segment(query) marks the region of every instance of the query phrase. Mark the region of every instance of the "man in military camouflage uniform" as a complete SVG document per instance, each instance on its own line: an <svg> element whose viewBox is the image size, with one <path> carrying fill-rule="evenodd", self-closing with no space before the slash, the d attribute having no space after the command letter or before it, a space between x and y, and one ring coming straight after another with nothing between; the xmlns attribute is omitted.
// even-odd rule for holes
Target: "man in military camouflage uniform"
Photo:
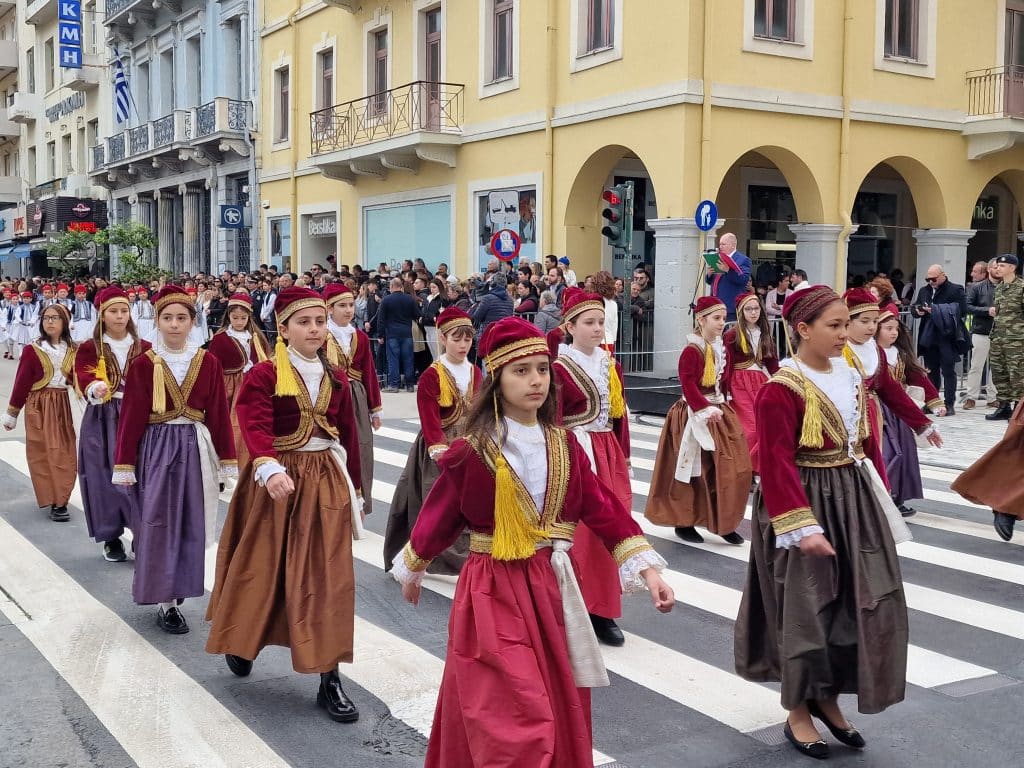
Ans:
<svg viewBox="0 0 1024 768"><path fill-rule="evenodd" d="M1024 394L1024 280L1017 274L1018 260L1014 255L1007 254L996 257L996 273L1001 282L996 286L993 306L989 313L995 318L991 334L990 363L992 370L992 377L1000 404L995 412L985 417L989 420L1009 420L1017 403Z"/></svg>

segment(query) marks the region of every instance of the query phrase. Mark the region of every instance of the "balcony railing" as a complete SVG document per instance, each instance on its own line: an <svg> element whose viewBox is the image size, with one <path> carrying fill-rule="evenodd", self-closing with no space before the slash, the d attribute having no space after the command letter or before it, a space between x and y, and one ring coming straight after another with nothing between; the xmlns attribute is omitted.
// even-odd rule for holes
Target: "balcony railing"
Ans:
<svg viewBox="0 0 1024 768"><path fill-rule="evenodd" d="M129 131L129 141L131 154L136 155L150 150L150 143L149 124L147 124L134 128Z"/></svg>
<svg viewBox="0 0 1024 768"><path fill-rule="evenodd" d="M310 114L311 150L314 155L326 153L418 132L460 134L462 129L464 85L458 84L417 81L399 87L314 112Z"/></svg>
<svg viewBox="0 0 1024 768"><path fill-rule="evenodd" d="M105 147L103 143L92 146L92 163L91 170L98 170L104 165L105 153Z"/></svg>
<svg viewBox="0 0 1024 768"><path fill-rule="evenodd" d="M968 88L968 117L1024 117L1024 66L1005 66L968 72L966 77Z"/></svg>
<svg viewBox="0 0 1024 768"><path fill-rule="evenodd" d="M123 133L113 136L108 139L108 162L112 163L120 161L125 158L125 134Z"/></svg>
<svg viewBox="0 0 1024 768"><path fill-rule="evenodd" d="M134 8L143 4L144 0L107 0L105 8L105 15L103 21L104 24L109 25L115 22L124 13ZM147 9L151 7L149 3L146 3Z"/></svg>

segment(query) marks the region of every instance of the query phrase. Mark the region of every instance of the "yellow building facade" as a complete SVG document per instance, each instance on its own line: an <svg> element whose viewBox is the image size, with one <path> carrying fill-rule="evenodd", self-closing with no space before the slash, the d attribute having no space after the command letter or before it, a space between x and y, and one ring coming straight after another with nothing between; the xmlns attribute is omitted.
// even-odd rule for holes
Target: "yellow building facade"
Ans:
<svg viewBox="0 0 1024 768"><path fill-rule="evenodd" d="M265 259L298 272L337 253L337 263L369 266L419 257L432 267L443 261L460 277L478 270L488 257L487 241L498 228L519 228L526 256L568 255L578 276L644 261L654 270L656 289L655 348L676 347L699 276L699 252L705 242L692 221L699 200L712 199L719 205L719 232L733 231L756 266L776 261L805 268L812 279L843 287L847 275L901 269L908 278L936 262L961 283L969 261L1016 249L1024 187L1024 68L1024 4L1009 0L644 0L410 0L295 3L267 0L261 22L260 214L255 222ZM632 178L637 194L632 253L618 264L600 234L602 188Z"/></svg>

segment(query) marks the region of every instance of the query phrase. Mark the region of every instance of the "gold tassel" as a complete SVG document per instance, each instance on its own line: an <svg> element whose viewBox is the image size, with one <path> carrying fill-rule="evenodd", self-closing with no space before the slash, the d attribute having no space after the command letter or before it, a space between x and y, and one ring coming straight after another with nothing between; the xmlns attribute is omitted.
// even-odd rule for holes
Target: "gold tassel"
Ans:
<svg viewBox="0 0 1024 768"><path fill-rule="evenodd" d="M621 418L625 416L626 408L624 397L623 386L618 374L615 363L609 353L609 394L610 414L611 418Z"/></svg>
<svg viewBox="0 0 1024 768"><path fill-rule="evenodd" d="M341 364L341 354L340 345L330 335L327 347L327 356L328 360L332 366L339 367Z"/></svg>
<svg viewBox="0 0 1024 768"><path fill-rule="evenodd" d="M439 405L446 408L451 407L454 403L454 399L455 395L447 373L442 362L438 361L433 364L438 375L440 392L438 400Z"/></svg>
<svg viewBox="0 0 1024 768"><path fill-rule="evenodd" d="M863 371L856 355L849 346L845 346L843 352L843 356L850 367L863 375Z"/></svg>
<svg viewBox="0 0 1024 768"><path fill-rule="evenodd" d="M804 391L805 409L799 444L808 448L822 448L824 444L822 411L821 404L817 395L811 388L810 384L804 377Z"/></svg>
<svg viewBox="0 0 1024 768"><path fill-rule="evenodd" d="M276 377L275 396L282 397L297 397L299 393L298 383L285 345L279 333L275 347L275 359Z"/></svg>
<svg viewBox="0 0 1024 768"><path fill-rule="evenodd" d="M705 341L704 350L704 368L701 380L701 386L706 387L714 387L717 377L715 356L710 342Z"/></svg>
<svg viewBox="0 0 1024 768"><path fill-rule="evenodd" d="M737 327L737 331L739 336L740 348L743 354L747 356L750 352L749 345L747 338L747 331L745 327Z"/></svg>
<svg viewBox="0 0 1024 768"><path fill-rule="evenodd" d="M158 356L154 355L152 410L154 414L164 414L166 411L166 392L164 380L164 364L162 359Z"/></svg>
<svg viewBox="0 0 1024 768"><path fill-rule="evenodd" d="M97 357L97 363L94 370L95 377L107 385L107 394L103 399L103 403L109 401L114 393L111 390L111 384L108 376L108 372L104 353L103 344L101 343L98 350Z"/></svg>
<svg viewBox="0 0 1024 768"><path fill-rule="evenodd" d="M548 537L545 533L532 527L519 501L510 467L502 453L501 447L504 441L501 437L504 425L501 424L496 391L493 397L495 420L495 428L499 435L497 453L495 461L494 531L492 541L492 558L498 560L516 560L527 559L535 553L537 541Z"/></svg>

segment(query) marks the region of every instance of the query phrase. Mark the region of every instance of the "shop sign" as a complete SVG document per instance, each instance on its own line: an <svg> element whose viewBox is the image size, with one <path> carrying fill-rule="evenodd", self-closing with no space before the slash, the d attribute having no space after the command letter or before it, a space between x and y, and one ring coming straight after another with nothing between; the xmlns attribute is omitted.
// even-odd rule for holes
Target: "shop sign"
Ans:
<svg viewBox="0 0 1024 768"><path fill-rule="evenodd" d="M311 216L308 222L308 233L310 237L334 237L337 233L337 218L333 215L323 215L321 216Z"/></svg>
<svg viewBox="0 0 1024 768"><path fill-rule="evenodd" d="M96 233L98 229L96 222L89 222L83 221L81 222L69 222L67 226L67 231L76 231L90 233Z"/></svg>

